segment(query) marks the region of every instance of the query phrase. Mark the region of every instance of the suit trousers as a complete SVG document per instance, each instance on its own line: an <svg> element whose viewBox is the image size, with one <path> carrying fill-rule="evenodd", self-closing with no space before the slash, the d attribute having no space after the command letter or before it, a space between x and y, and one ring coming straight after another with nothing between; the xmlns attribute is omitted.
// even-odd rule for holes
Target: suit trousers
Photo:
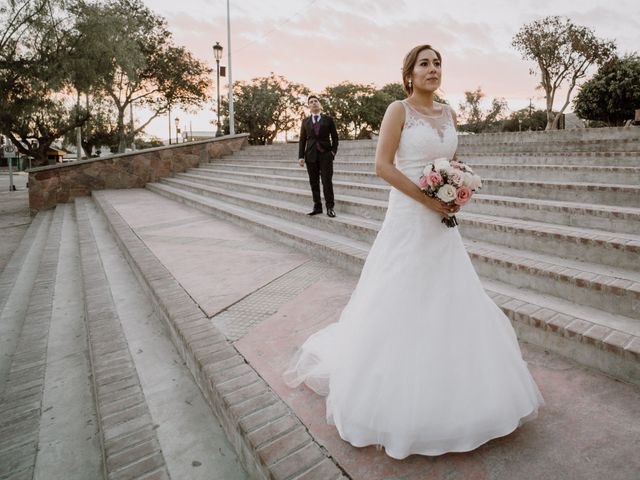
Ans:
<svg viewBox="0 0 640 480"><path fill-rule="evenodd" d="M334 198L332 181L333 171L333 156L331 152L325 152L317 156L316 162L306 162L307 171L312 192L314 207L314 211L322 211L322 204L320 192L320 179L322 180L322 184L325 202L327 209L334 209Z"/></svg>

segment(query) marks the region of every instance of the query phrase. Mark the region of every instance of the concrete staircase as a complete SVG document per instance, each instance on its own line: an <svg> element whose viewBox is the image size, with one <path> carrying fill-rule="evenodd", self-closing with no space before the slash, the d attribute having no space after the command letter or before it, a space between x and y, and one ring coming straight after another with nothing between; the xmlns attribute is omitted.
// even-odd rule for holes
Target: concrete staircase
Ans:
<svg viewBox="0 0 640 480"><path fill-rule="evenodd" d="M635 130L613 129L576 134L543 133L482 135L461 137L458 155L484 177L484 188L459 215L460 229L469 254L490 296L508 314L521 338L625 380L640 384L640 140ZM307 217L311 202L306 171L296 166L297 145L256 146L147 186L149 190L244 226L358 273L385 216L389 187L374 174L375 141L342 142L333 166L337 219L324 216Z"/></svg>
<svg viewBox="0 0 640 480"><path fill-rule="evenodd" d="M152 307L91 200L84 198L37 214L0 275L0 479L128 479L209 478L246 479L247 475L237 462L236 454L160 322L154 315Z"/></svg>

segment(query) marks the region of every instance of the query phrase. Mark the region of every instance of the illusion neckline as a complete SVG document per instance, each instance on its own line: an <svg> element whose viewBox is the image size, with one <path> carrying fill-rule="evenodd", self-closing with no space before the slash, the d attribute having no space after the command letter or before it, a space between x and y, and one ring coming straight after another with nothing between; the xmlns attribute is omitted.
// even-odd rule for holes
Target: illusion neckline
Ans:
<svg viewBox="0 0 640 480"><path fill-rule="evenodd" d="M444 115L445 109L445 104L444 104L437 102L433 102L436 104L440 105L442 109L441 108L441 112L437 115L427 115L419 111L408 102L408 99L404 99L403 102L404 103L414 112L422 117L435 119L440 118Z"/></svg>

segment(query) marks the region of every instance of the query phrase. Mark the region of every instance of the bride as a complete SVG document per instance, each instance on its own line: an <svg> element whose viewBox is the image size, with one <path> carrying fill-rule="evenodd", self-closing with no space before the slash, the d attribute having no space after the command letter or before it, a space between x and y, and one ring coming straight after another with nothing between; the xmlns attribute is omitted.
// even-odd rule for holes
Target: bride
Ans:
<svg viewBox="0 0 640 480"><path fill-rule="evenodd" d="M402 459L412 454L432 455L470 451L496 437L507 435L527 420L534 418L544 399L526 366L510 321L486 294L467 254L457 228L447 228L440 220L459 209L424 195L416 184L426 164L437 158L453 158L457 147L456 118L450 106L433 101L441 82L441 55L428 44L413 48L405 57L402 74L408 98L391 104L384 115L376 153L376 173L392 186L386 218L365 262L358 284L339 320L308 338L292 359L283 379L291 388L303 383L319 394L326 395L326 420L335 425L341 437L355 446L381 445L392 458Z"/></svg>

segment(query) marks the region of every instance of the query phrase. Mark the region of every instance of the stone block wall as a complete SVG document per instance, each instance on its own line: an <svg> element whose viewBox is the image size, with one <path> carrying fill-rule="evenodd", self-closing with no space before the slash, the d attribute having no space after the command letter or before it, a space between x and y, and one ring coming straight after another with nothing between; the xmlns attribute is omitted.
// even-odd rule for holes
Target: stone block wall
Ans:
<svg viewBox="0 0 640 480"><path fill-rule="evenodd" d="M148 182L154 182L164 177L185 171L209 160L232 154L248 144L248 133L149 149L138 152L134 152L64 164L34 168L29 171L29 206L33 214L41 210L55 207L59 203L72 202L76 197L87 196L94 190L110 189L141 188Z"/></svg>

